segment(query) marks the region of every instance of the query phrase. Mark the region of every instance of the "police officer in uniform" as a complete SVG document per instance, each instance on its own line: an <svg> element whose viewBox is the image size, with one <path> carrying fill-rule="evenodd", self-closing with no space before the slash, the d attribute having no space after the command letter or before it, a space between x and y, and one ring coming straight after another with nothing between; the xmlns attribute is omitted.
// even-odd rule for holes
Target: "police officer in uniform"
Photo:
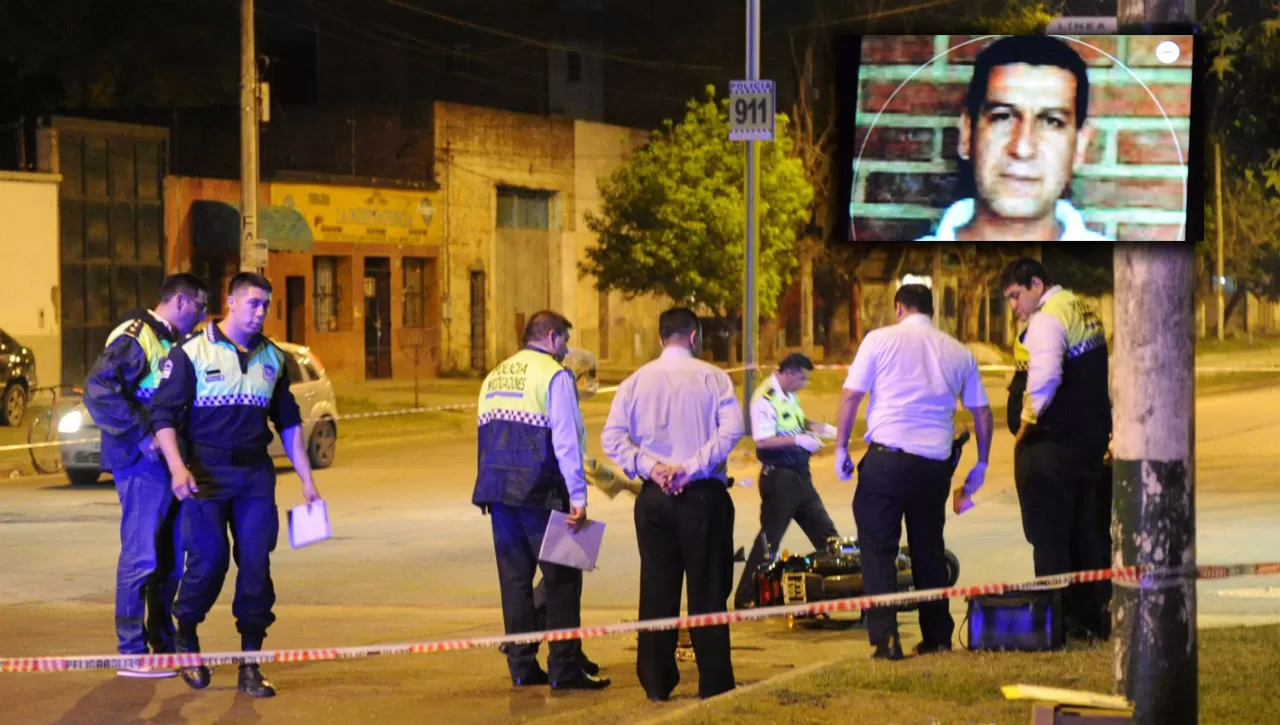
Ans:
<svg viewBox="0 0 1280 725"><path fill-rule="evenodd" d="M268 628L276 620L272 610L276 597L270 573L270 554L278 541L279 515L275 500L276 473L267 449L273 437L268 420L279 430L287 455L302 482L302 494L308 503L319 501L302 433L302 417L290 388L284 352L261 333L270 305L272 288L268 280L255 273L239 273L230 281L226 317L173 348L163 369L162 380L152 401L152 425L169 467L174 495L181 501L180 527L187 560L173 613L178 623L177 651L200 652L197 630L220 593L233 551L238 569L233 610L244 651L260 651ZM273 697L276 688L264 678L258 664L241 664L237 689L253 697ZM212 672L202 666L181 668L180 675L195 690L209 686ZM228 528L234 539L234 548L228 547ZM179 445L178 430L182 430L185 445Z"/></svg>
<svg viewBox="0 0 1280 725"><path fill-rule="evenodd" d="M816 551L824 549L830 539L838 537L838 533L813 484L810 472L810 456L823 446L820 436L834 437L837 431L833 426L815 423L806 418L796 394L807 385L814 364L806 355L792 352L782 360L776 372L759 385L751 399L752 434L756 444L757 457L762 465L759 488L761 498L760 529L735 593L735 608L742 609L755 605L757 590L755 574L764 560L772 558L791 521L796 520Z"/></svg>
<svg viewBox="0 0 1280 725"><path fill-rule="evenodd" d="M151 431L148 404L159 382L163 363L173 345L203 319L207 303L207 286L199 279L186 273L167 277L159 291L159 303L155 309L133 312L109 334L106 344L87 377L83 402L96 426L101 430L101 453L105 466L111 470L122 509L120 555L118 560L115 619L119 653L127 655L172 652L174 644L173 601L181 574L182 553L177 541L176 523L178 504L170 489L168 472ZM140 678L174 677L176 671L137 667L118 670L120 676Z"/></svg>
<svg viewBox="0 0 1280 725"><path fill-rule="evenodd" d="M587 485L583 471L583 452L586 442L574 374L562 366L572 325L563 316L548 310L532 315L523 333L525 348L495 367L484 380L479 399L478 471L472 502L490 515L498 570L505 630L509 634L535 631L538 625L533 583L536 570L541 567L546 595L545 626L554 630L580 627L582 570L537 560L552 511L568 513L568 527L582 527L587 521ZM596 668L585 660L579 639L551 642L546 671L537 666L537 643L503 646L514 686L550 685L554 690L603 689L611 683L587 671Z"/></svg>
<svg viewBox="0 0 1280 725"><path fill-rule="evenodd" d="M1054 282L1048 270L1039 261L1024 258L1012 262L1001 275L1001 288L1020 319L1028 322L1021 341L1028 354L1026 383L1015 450L1015 478L1026 539L1032 546L1037 577L1110 566L1110 487L1105 465L1112 425L1106 336L1099 317L1080 299ZM1110 582L1102 582L1069 587L1064 607L1069 633L1074 637L1107 639L1110 632Z"/></svg>

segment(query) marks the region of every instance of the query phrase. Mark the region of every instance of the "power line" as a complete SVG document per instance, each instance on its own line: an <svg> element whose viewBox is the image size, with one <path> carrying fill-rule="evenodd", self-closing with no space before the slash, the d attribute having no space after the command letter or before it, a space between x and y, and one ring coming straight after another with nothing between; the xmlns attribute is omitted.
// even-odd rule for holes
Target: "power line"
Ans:
<svg viewBox="0 0 1280 725"><path fill-rule="evenodd" d="M696 64L684 64L666 63L580 48L564 44L541 40L461 19L423 8L398 0L382 0L382 2L413 12L425 15L446 22L470 29L524 42L548 49L564 52L573 52L625 64L654 69L673 69L702 72L722 72L724 67Z"/></svg>
<svg viewBox="0 0 1280 725"><path fill-rule="evenodd" d="M257 13L299 28L352 45L368 48L383 48L389 45L424 59L438 60L447 55L453 54L453 49L438 45L374 23L375 27L410 40L412 44L390 40L371 32L352 21L341 17L309 0L303 0L311 9L335 24L356 31L370 40L358 40L332 31L324 30L258 8ZM459 76L488 85L517 91L544 101L551 97L548 92L525 86L496 80L460 70L445 70L449 74ZM601 92L625 97L685 103L689 98L612 88L601 86ZM545 79L547 75L470 54L475 62L500 69ZM517 46L507 46L511 49Z"/></svg>

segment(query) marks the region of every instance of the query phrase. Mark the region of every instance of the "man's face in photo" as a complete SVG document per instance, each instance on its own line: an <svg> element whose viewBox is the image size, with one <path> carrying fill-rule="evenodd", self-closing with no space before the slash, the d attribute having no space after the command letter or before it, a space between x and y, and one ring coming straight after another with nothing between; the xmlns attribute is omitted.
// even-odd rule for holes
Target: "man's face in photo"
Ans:
<svg viewBox="0 0 1280 725"><path fill-rule="evenodd" d="M962 117L959 144L962 157L971 159L974 169L978 204L999 217L1024 220L1045 219L1053 214L1055 204L1071 180L1075 165L1083 162L1089 139L1088 127L1078 130L1075 108L1076 78L1071 71L1055 66L1037 66L1018 63L993 67L990 72L984 106L974 125L966 110Z"/></svg>

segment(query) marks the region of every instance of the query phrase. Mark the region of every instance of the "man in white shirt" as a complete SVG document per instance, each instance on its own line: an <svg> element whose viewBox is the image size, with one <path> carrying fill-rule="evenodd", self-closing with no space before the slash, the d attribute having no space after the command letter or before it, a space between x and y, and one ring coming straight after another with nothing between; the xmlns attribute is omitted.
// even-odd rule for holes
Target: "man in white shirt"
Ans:
<svg viewBox="0 0 1280 725"><path fill-rule="evenodd" d="M1022 339L1028 358L1026 380L1015 453L1015 476L1025 537L1032 546L1037 577L1109 567L1110 557L1111 483L1104 460L1110 440L1112 419L1109 392L1109 364L1105 331L1097 314L1073 294L1055 283L1043 264L1032 258L1013 261L1002 273L1000 287L1019 318L1028 323ZM1110 632L1109 604L1111 593L1109 582L1071 586L1064 603L1069 635L1079 638L1107 639Z"/></svg>
<svg viewBox="0 0 1280 725"><path fill-rule="evenodd" d="M627 476L644 480L635 504L635 525L641 562L639 614L641 621L679 616L683 582L687 580L687 610L690 616L724 611L732 589L734 506L728 490L727 460L743 433L743 414L731 379L725 371L698 358L702 348L702 327L696 314L688 308L672 308L659 315L659 332L664 347L660 357L643 365L618 386L601 439L605 451ZM653 701L667 701L681 679L676 660L677 631L641 632L637 639L637 675L646 694ZM698 665L700 697L709 698L733 689L735 685L728 624L693 628L690 633Z"/></svg>
<svg viewBox="0 0 1280 725"><path fill-rule="evenodd" d="M913 585L920 590L947 586L948 581L943 534L952 468L950 462L957 399L974 415L979 460L953 498L972 496L984 483L994 421L975 358L961 343L932 326L933 299L930 288L910 283L897 290L894 301L898 324L870 331L859 346L846 380L839 412L836 457L837 476L848 481L854 472L847 445L861 400L869 393L866 441L870 446L857 466L859 476L853 508L862 560L864 591L869 595L893 593L897 587L896 559L905 515L912 560ZM950 650L954 623L946 601L920 605L922 640L914 650L919 654ZM899 659L903 657L894 609L874 609L867 613L868 634L877 659Z"/></svg>
<svg viewBox="0 0 1280 725"><path fill-rule="evenodd" d="M958 154L971 164L976 195L953 204L945 213L935 233L917 241L1114 241L1087 229L1080 214L1063 196L1078 165L1084 164L1093 129L1088 124L1089 81L1086 63L1065 41L1049 36L1010 36L991 44L978 55L959 124Z"/></svg>
<svg viewBox="0 0 1280 725"><path fill-rule="evenodd" d="M823 446L820 436L833 437L836 432L832 426L808 420L800 406L797 393L807 385L813 362L802 353L791 353L780 362L778 369L757 388L750 401L751 429L762 468L759 483L761 501L760 530L747 561L735 595L735 609L748 608L756 602L757 587L756 575L761 563L772 558L792 519L797 522L815 549L823 550L830 539L839 535L812 482L809 457Z"/></svg>

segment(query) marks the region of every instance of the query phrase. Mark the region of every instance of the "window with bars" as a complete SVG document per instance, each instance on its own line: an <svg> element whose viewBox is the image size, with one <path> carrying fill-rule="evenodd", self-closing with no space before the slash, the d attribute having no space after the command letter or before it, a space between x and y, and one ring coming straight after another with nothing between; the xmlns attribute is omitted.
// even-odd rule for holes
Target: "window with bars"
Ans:
<svg viewBox="0 0 1280 725"><path fill-rule="evenodd" d="M427 327L427 314L433 268L433 260L425 258L407 258L403 258L403 293L404 297L403 318L403 327L422 328Z"/></svg>
<svg viewBox="0 0 1280 725"><path fill-rule="evenodd" d="M341 329L340 305L342 297L342 289L340 272L341 258L333 256L315 256L313 261L314 283L313 302L315 331L320 332L335 332Z"/></svg>

